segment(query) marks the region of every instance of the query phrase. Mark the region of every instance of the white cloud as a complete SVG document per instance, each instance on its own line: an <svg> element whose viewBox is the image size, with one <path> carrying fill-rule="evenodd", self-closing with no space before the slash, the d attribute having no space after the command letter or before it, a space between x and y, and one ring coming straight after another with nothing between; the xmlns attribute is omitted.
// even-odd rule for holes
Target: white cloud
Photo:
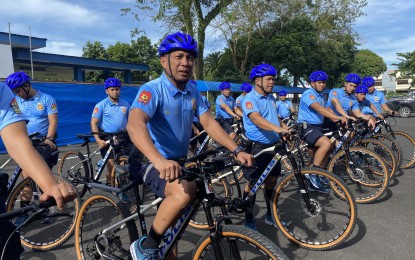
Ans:
<svg viewBox="0 0 415 260"><path fill-rule="evenodd" d="M41 52L55 54L73 56L81 56L82 54L82 46L72 42L67 42L47 41L47 47L38 50Z"/></svg>
<svg viewBox="0 0 415 260"><path fill-rule="evenodd" d="M56 23L61 24L69 24L73 26L93 26L103 21L104 17L101 17L95 9L90 10L81 6L68 1L58 0L3 0L1 6L0 13L1 17L11 20L18 19L19 22L22 22L31 20L35 22L41 20L48 21L49 25L54 26Z"/></svg>

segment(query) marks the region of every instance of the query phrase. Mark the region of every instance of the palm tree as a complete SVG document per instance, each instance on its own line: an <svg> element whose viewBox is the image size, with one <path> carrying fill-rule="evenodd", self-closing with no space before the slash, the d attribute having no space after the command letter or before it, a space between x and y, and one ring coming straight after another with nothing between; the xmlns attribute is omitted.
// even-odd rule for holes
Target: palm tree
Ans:
<svg viewBox="0 0 415 260"><path fill-rule="evenodd" d="M223 53L221 52L215 52L210 54L205 58L204 65L204 71L205 75L209 74L213 76L216 76L218 72L219 68L219 64Z"/></svg>

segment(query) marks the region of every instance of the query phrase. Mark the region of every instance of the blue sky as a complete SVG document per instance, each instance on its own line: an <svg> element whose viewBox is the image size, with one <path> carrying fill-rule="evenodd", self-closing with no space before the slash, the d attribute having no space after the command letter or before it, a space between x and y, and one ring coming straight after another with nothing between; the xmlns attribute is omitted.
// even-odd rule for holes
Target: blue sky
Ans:
<svg viewBox="0 0 415 260"><path fill-rule="evenodd" d="M113 44L117 41L124 42L130 42L130 31L139 24L129 16L121 16L120 8L133 7L135 0L2 0L0 7L0 31L8 32L8 22L11 22L11 33L28 35L30 25L33 37L47 38L47 47L38 51L44 52L78 56L82 55L82 48L87 41L100 41L106 46ZM396 53L415 51L415 1L407 0L369 0L368 4L363 10L366 15L360 18L355 24L354 29L360 35L361 48L370 49L382 57L390 69L392 63L398 62ZM166 29L149 21L142 22L146 35L155 43L166 33ZM206 54L223 48L218 48L218 44L208 44L207 42Z"/></svg>

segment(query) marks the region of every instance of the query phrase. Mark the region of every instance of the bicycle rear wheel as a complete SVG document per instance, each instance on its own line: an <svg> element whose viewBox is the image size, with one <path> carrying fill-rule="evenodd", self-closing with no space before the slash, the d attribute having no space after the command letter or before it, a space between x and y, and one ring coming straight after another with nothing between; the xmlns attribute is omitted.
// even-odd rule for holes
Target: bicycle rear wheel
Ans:
<svg viewBox="0 0 415 260"><path fill-rule="evenodd" d="M302 192L293 172L284 178L281 178L274 190L272 201L272 212L274 220L278 227L290 241L302 247L315 250L326 250L334 248L338 246L347 239L352 232L356 223L357 213L357 207L353 196L348 188L340 178L327 171L316 168L302 168L300 174L307 187L309 187L309 183L306 177L310 174L317 175L318 178L323 178L329 182L331 186L335 186L342 192L343 197L337 196L331 187L327 193L320 193L313 191L308 191L311 207L308 208L302 196Z"/></svg>
<svg viewBox="0 0 415 260"><path fill-rule="evenodd" d="M284 253L277 245L260 233L256 232L241 226L229 225L224 225L221 229L222 231L218 242L223 255L223 259L279 259L284 260L289 258ZM193 252L193 259L216 259L215 255L214 248L210 234L207 234L200 239Z"/></svg>
<svg viewBox="0 0 415 260"><path fill-rule="evenodd" d="M350 161L343 149L333 156L328 165L327 170L334 173L344 181L355 197L357 203L371 203L378 199L387 189L389 181L388 167L386 165L385 161L376 153L364 147L355 146L349 148L350 157ZM341 191L334 187L334 190L339 196L343 196ZM353 171L351 166L355 169Z"/></svg>
<svg viewBox="0 0 415 260"><path fill-rule="evenodd" d="M103 230L117 223L129 215L129 209L115 196L110 193L99 192L86 199L80 210L79 216L76 222L75 241L77 255L78 259L130 259L129 247L132 242L138 239L138 232L133 219L104 235L102 233Z"/></svg>
<svg viewBox="0 0 415 260"><path fill-rule="evenodd" d="M72 181L73 185L77 188L79 196L82 197L84 196L87 190L87 185L79 182L80 181L85 181L89 176L89 169L88 164L84 156L81 152L74 151L70 151L62 156L58 169L58 175L68 179L68 180Z"/></svg>
<svg viewBox="0 0 415 260"><path fill-rule="evenodd" d="M407 169L411 167L415 164L415 140L408 134L404 132L400 131L394 131L394 136L397 141L401 147L402 149L402 162L401 169Z"/></svg>
<svg viewBox="0 0 415 260"><path fill-rule="evenodd" d="M27 223L19 230L21 241L23 245L34 250L43 251L54 249L68 240L73 233L75 226L75 222L81 204L78 197L71 202L65 203L65 208L61 211L57 210L57 206L50 207L42 218L35 218ZM31 178L26 178L16 186L11 192L7 202L7 211L12 211L22 207L31 202L38 202L40 196L42 192L41 191ZM17 219L21 220L31 216L30 212L26 215L21 215L11 220L14 223ZM59 176L55 176L59 182L70 182Z"/></svg>

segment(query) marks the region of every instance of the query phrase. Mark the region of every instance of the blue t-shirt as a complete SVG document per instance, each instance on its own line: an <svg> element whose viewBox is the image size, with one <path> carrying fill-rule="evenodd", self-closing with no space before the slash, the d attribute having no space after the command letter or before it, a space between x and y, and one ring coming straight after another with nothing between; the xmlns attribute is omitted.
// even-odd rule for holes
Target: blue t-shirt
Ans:
<svg viewBox="0 0 415 260"><path fill-rule="evenodd" d="M292 105L292 102L288 100L282 101L283 100L279 100L277 103L277 109L278 117L283 118L289 117L291 115L291 111L290 109Z"/></svg>
<svg viewBox="0 0 415 260"><path fill-rule="evenodd" d="M337 88L339 89L333 89L330 91L328 101L326 107L330 107L338 116L342 116L341 115L336 109L332 103L330 99L334 98L338 99L344 111L347 113L352 110L358 109L357 106L357 101L356 97L352 94L348 95L342 88Z"/></svg>
<svg viewBox="0 0 415 260"><path fill-rule="evenodd" d="M274 125L280 126L279 121L277 116L276 105L276 101L275 97L271 94L264 96L260 94L254 90L253 90L245 96L242 104L243 116L243 121L246 135L250 140L264 144L274 144L279 140L280 136L276 132L262 129L256 125L249 119L249 115L253 112L257 112L264 118Z"/></svg>
<svg viewBox="0 0 415 260"><path fill-rule="evenodd" d="M324 121L324 116L319 113L310 106L314 103L317 102L324 107L326 102L324 95L322 93L318 93L314 88L310 88L303 93L300 99L300 102L298 116L298 121L299 123L304 122L308 124L318 125L322 125Z"/></svg>
<svg viewBox="0 0 415 260"><path fill-rule="evenodd" d="M232 96L226 97L223 95L219 95L216 99L216 118L222 118L228 119L233 117L227 113L221 106L223 104L225 104L233 111L235 103L235 101L233 97Z"/></svg>
<svg viewBox="0 0 415 260"><path fill-rule="evenodd" d="M98 127L105 132L110 133L114 133L126 129L127 122L130 105L128 102L123 99L119 98L118 103L113 103L108 97L96 104L93 111L92 116L93 118L97 118L99 121Z"/></svg>
<svg viewBox="0 0 415 260"><path fill-rule="evenodd" d="M202 99L200 94L195 86L188 83L183 91L178 90L163 73L160 77L141 86L133 103L130 109L139 108L148 115L150 119L147 126L155 146L162 155L168 159L177 159L186 156L187 154L191 136L193 116L198 117L208 111L208 109Z"/></svg>
<svg viewBox="0 0 415 260"><path fill-rule="evenodd" d="M372 94L368 93L366 95L366 99L370 101L376 108L380 114L383 111L381 106L387 103L387 101L383 92L375 90ZM375 113L371 110L370 110L373 115Z"/></svg>
<svg viewBox="0 0 415 260"><path fill-rule="evenodd" d="M27 125L29 135L30 134L35 132L39 132L41 136L46 136L48 132L49 124L48 114L58 114L58 109L57 104L54 98L47 94L42 93L37 89L37 93L32 97L28 99L23 99L17 96L16 97L19 107L22 112L26 117L29 121Z"/></svg>

